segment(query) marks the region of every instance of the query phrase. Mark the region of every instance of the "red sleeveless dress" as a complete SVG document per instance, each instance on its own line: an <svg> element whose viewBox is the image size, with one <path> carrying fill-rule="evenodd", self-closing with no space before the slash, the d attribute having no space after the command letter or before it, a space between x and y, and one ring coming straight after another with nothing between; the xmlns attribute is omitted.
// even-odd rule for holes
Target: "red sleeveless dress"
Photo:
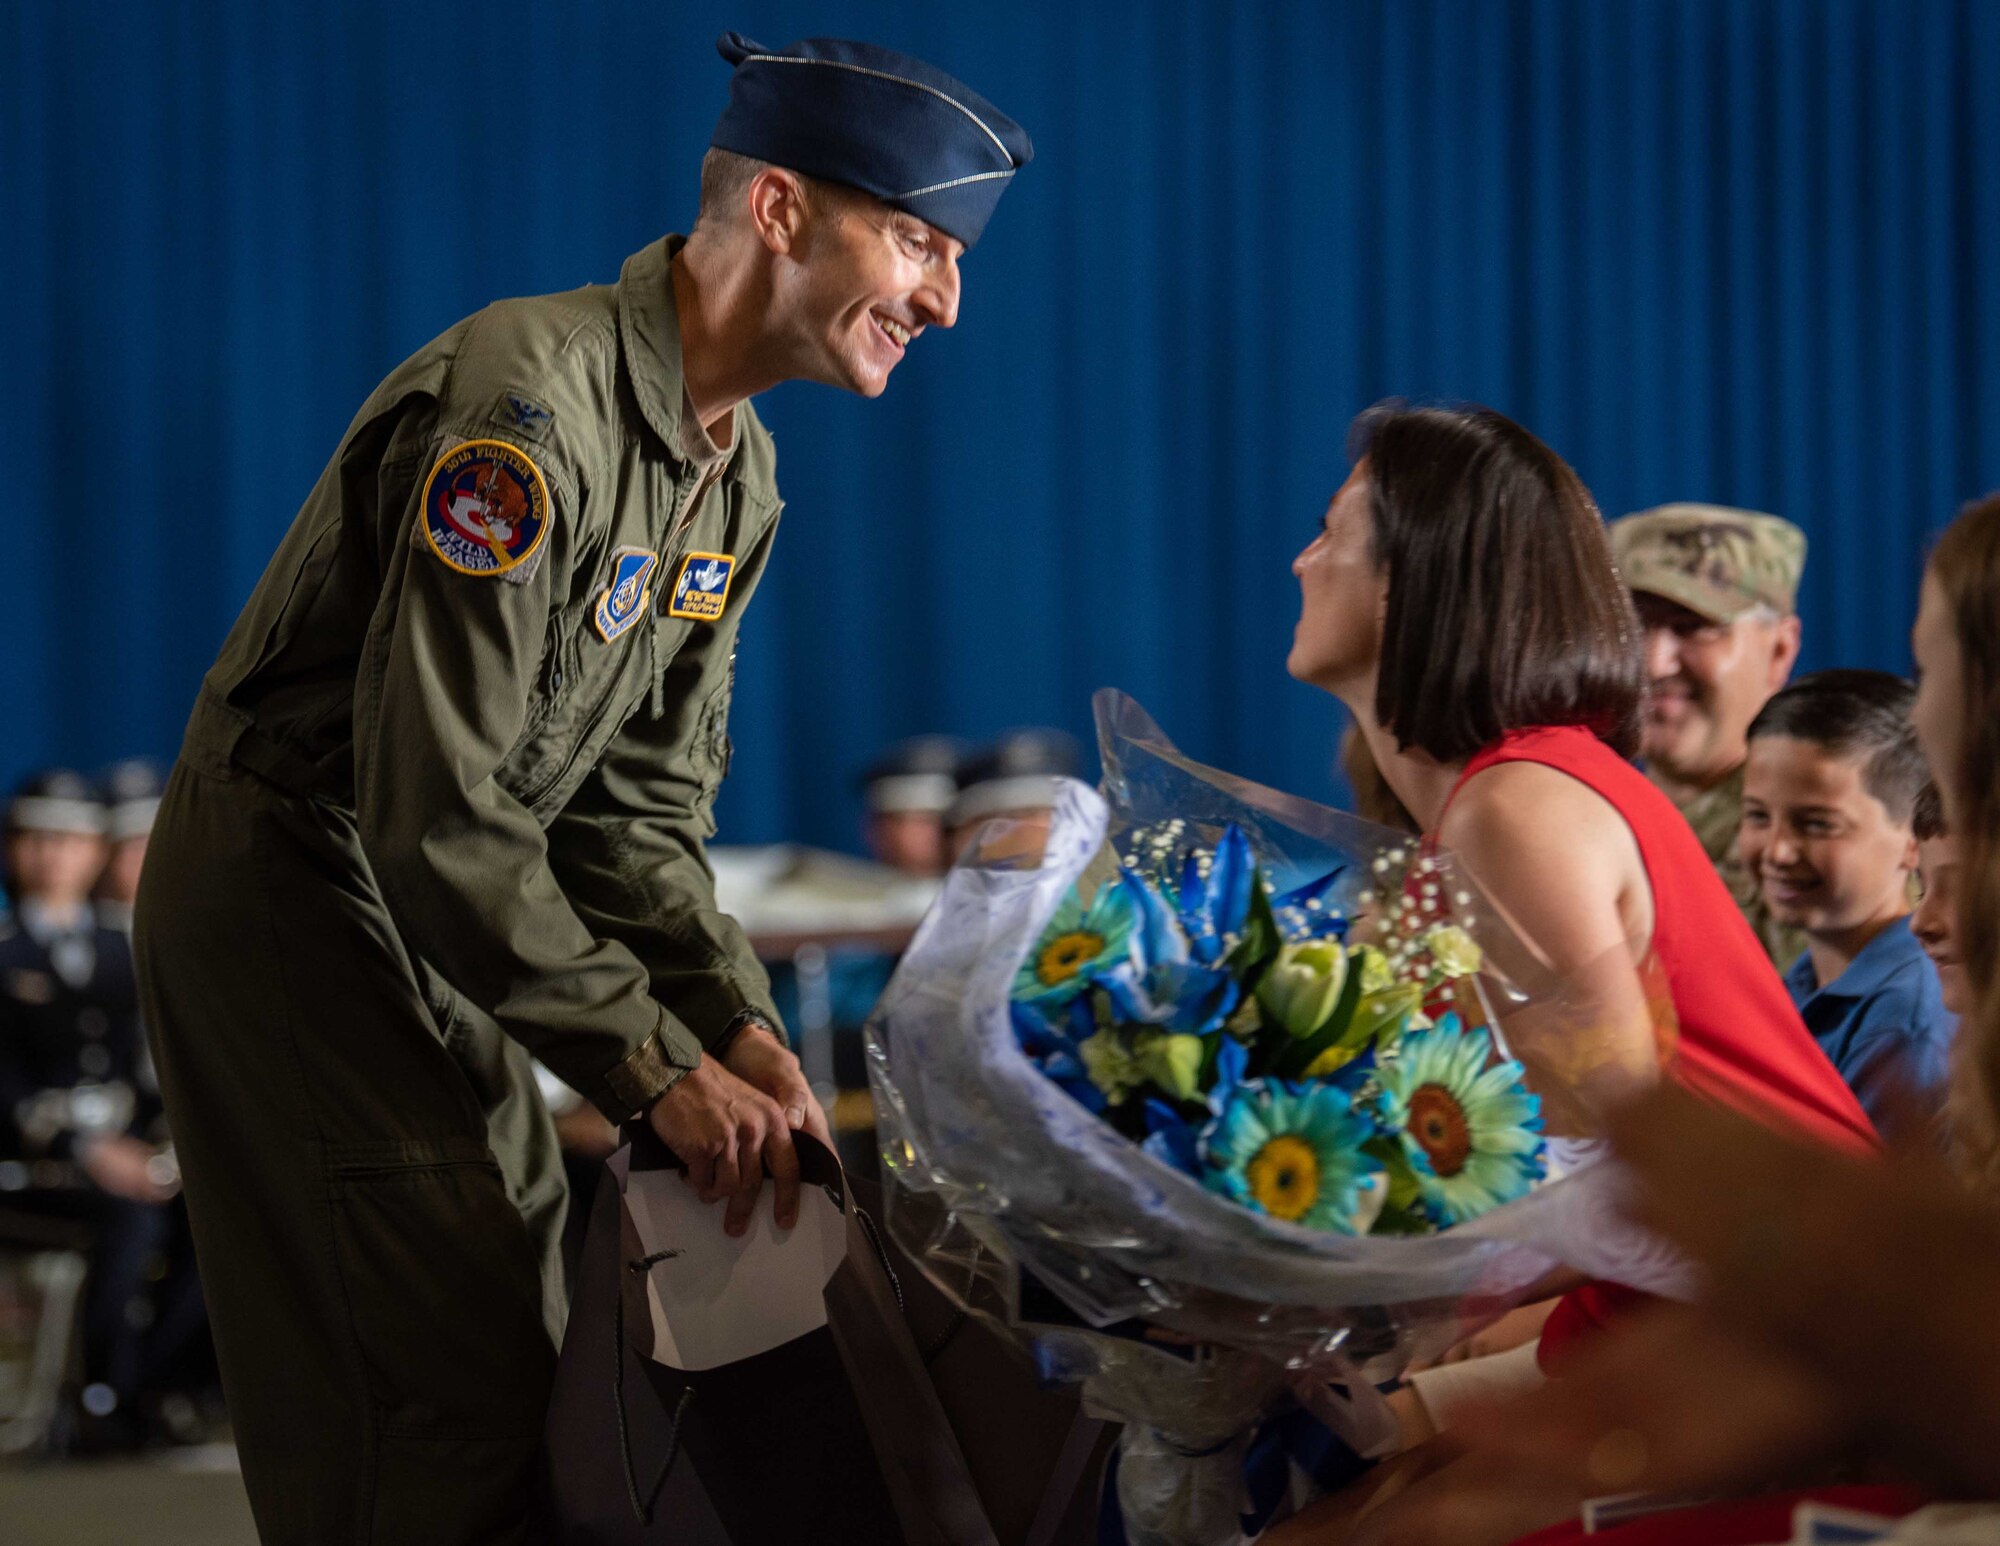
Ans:
<svg viewBox="0 0 2000 1546"><path fill-rule="evenodd" d="M1792 1127L1811 1137L1847 1150L1872 1146L1875 1134L1861 1107L1801 1020L1771 963L1682 815L1639 770L1581 726L1513 730L1469 760L1451 797L1478 773L1504 762L1531 762L1554 768L1585 785L1616 808L1633 835L1652 890L1655 920L1651 944L1665 976L1679 1024L1678 1052L1669 1074L1689 1089L1770 1124ZM1563 1297L1543 1330L1540 1355L1544 1368L1558 1365L1565 1351L1645 1296L1620 1285L1593 1281Z"/></svg>

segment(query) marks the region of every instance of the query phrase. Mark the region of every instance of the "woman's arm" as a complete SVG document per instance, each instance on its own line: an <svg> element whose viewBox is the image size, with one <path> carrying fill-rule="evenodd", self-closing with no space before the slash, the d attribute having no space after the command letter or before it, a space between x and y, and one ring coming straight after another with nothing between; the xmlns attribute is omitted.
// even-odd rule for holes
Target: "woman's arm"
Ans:
<svg viewBox="0 0 2000 1546"><path fill-rule="evenodd" d="M1654 913L1651 887L1633 835L1615 808L1588 787L1560 771L1521 761L1489 768L1466 783L1446 814L1438 835L1516 938L1489 938L1493 965L1525 993L1529 1002L1500 1016L1510 1049L1528 1068L1553 1134L1581 1134L1596 1131L1596 1111L1658 1078L1660 1047L1639 967L1651 941Z"/></svg>

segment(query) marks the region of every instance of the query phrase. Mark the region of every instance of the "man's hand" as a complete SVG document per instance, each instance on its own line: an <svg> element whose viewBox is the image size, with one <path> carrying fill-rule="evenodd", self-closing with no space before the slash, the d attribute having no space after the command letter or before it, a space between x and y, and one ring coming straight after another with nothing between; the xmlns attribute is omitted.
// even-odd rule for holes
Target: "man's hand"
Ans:
<svg viewBox="0 0 2000 1546"><path fill-rule="evenodd" d="M788 1127L794 1131L803 1129L832 1149L832 1140L827 1119L804 1076L797 1057L763 1027L752 1022L736 1035L723 1059L731 1071L778 1102L783 1109Z"/></svg>
<svg viewBox="0 0 2000 1546"><path fill-rule="evenodd" d="M766 1170L776 1185L775 1220L784 1229L797 1223L800 1170L790 1134L799 1126L827 1141L826 1121L804 1080L796 1058L764 1030L752 1024L737 1035L722 1061L705 1055L700 1064L655 1103L647 1116L654 1130L688 1168L688 1178L706 1202L729 1198L724 1224L731 1236L744 1233Z"/></svg>

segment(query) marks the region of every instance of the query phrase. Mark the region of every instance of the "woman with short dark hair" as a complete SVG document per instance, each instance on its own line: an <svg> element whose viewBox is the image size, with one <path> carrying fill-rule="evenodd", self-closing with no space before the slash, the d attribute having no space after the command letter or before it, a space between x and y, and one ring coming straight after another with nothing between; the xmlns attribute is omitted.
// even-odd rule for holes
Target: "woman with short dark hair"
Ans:
<svg viewBox="0 0 2000 1546"><path fill-rule="evenodd" d="M1585 1131L1579 1104L1617 1099L1658 1078L1663 1064L1640 973L1649 952L1662 974L1678 1026L1670 1072L1688 1087L1762 1119L1852 1149L1873 1140L1866 1117L1794 1010L1778 976L1682 816L1627 759L1636 746L1643 682L1638 625L1592 499L1571 468L1524 428L1490 409L1385 405L1364 412L1351 432L1352 473L1330 502L1319 533L1293 563L1303 597L1288 670L1345 702L1387 782L1431 840L1451 852L1555 982L1589 982L1592 1001L1618 1007L1542 1053L1545 1110L1553 1135ZM1541 1336L1545 1368L1640 1296L1616 1284L1585 1282L1563 1296ZM1494 1539L1505 1540L1538 1521L1493 1519ZM1315 1539L1305 1518L1291 1539ZM1527 963L1502 961L1520 979ZM1449 1485L1449 1470L1422 1487Z"/></svg>

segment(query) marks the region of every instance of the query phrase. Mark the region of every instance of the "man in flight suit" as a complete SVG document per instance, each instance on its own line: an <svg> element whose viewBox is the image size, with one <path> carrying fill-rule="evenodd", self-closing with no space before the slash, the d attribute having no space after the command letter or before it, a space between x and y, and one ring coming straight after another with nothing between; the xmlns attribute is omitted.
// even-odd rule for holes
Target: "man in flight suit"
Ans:
<svg viewBox="0 0 2000 1546"><path fill-rule="evenodd" d="M772 443L747 399L783 379L813 379L874 397L917 334L956 320L960 260L1031 149L1025 132L988 103L923 62L863 44L818 39L773 52L731 33L718 45L736 73L706 161L697 227L629 258L617 284L490 306L416 352L363 405L206 678L153 832L137 915L141 971L250 1499L266 1543L519 1541L564 1303L556 1246L565 1201L557 1148L529 1068L531 1053L619 1123L643 1114L739 1232L768 1171L781 1224L798 1206L792 1130L826 1131L742 932L716 909L702 843L728 756L726 722L738 625L769 557L779 514Z"/></svg>

